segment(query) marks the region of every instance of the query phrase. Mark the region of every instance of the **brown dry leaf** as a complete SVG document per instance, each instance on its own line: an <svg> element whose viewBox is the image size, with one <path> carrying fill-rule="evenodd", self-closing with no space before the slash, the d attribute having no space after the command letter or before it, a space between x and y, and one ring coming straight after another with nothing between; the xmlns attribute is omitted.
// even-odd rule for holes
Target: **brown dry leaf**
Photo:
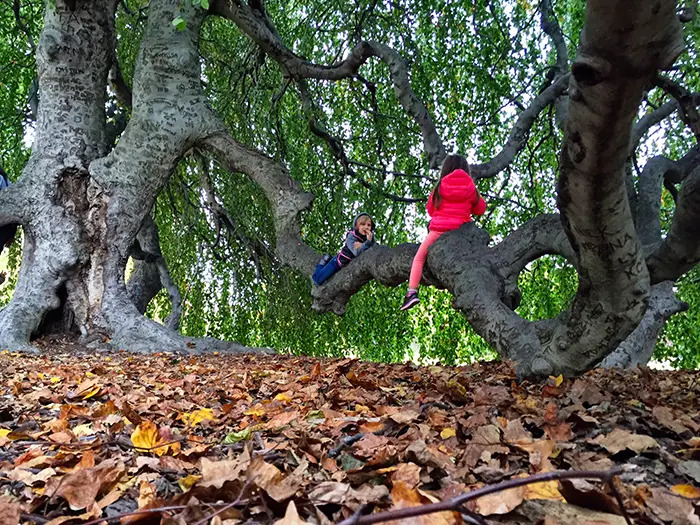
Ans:
<svg viewBox="0 0 700 525"><path fill-rule="evenodd" d="M602 446L613 455L617 454L623 450L628 449L639 454L651 448L656 448L659 446L657 441L649 436L637 434L619 428L615 428L611 433L604 436L600 435L589 442Z"/></svg>
<svg viewBox="0 0 700 525"><path fill-rule="evenodd" d="M620 511L615 499L593 484L583 479L572 479L570 480L561 480L559 491L568 503L596 511L611 513L619 513Z"/></svg>
<svg viewBox="0 0 700 525"><path fill-rule="evenodd" d="M220 488L228 481L233 481L244 478L244 474L247 470L250 464L250 455L246 447L240 457L234 460L213 461L207 458L202 458L200 468L202 476L202 480L197 486L207 488Z"/></svg>
<svg viewBox="0 0 700 525"><path fill-rule="evenodd" d="M54 497L62 497L68 502L71 509L76 510L84 509L94 504L96 498L99 493L117 480L125 471L125 465L116 459L101 462L97 467L75 471L61 478L52 477L46 485L45 494Z"/></svg>
<svg viewBox="0 0 700 525"><path fill-rule="evenodd" d="M389 416L394 422L401 424L407 424L412 422L416 420L422 414L414 410L409 409L405 409L393 414Z"/></svg>
<svg viewBox="0 0 700 525"><path fill-rule="evenodd" d="M32 486L37 483L44 483L55 476L58 473L51 467L43 469L35 474L23 468L16 467L7 474L8 478L14 481L19 481L29 486Z"/></svg>
<svg viewBox="0 0 700 525"><path fill-rule="evenodd" d="M18 525L20 522L20 504L6 496L0 495L0 508L3 510L0 513L0 525Z"/></svg>
<svg viewBox="0 0 700 525"><path fill-rule="evenodd" d="M524 501L527 490L524 486L505 490L478 498L474 502L473 508L470 501L469 507L476 512L484 516L488 516L496 514L500 515L509 513L520 505Z"/></svg>
<svg viewBox="0 0 700 525"><path fill-rule="evenodd" d="M651 496L645 502L646 506L660 519L665 522L669 522L675 525L700 525L700 518L695 512L693 503L689 500L674 494L662 488L651 488Z"/></svg>
<svg viewBox="0 0 700 525"><path fill-rule="evenodd" d="M415 488L420 482L420 473L422 469L421 467L413 463L403 463L398 465L395 471L391 474L390 478L393 484L400 481L405 483L411 489Z"/></svg>
<svg viewBox="0 0 700 525"><path fill-rule="evenodd" d="M286 512L284 518L281 519L274 522L274 525L312 525L307 522L303 521L299 516L294 501L290 501L287 507Z"/></svg>
<svg viewBox="0 0 700 525"><path fill-rule="evenodd" d="M148 507L154 503L156 499L156 491L154 486L148 481L144 479L140 481L139 488L139 494L137 499L138 507L139 509Z"/></svg>
<svg viewBox="0 0 700 525"><path fill-rule="evenodd" d="M294 495L301 485L301 480L297 475L293 473L285 477L277 467L264 461L263 457L257 457L251 461L247 474L248 480L267 492L270 497L279 502L286 500Z"/></svg>
<svg viewBox="0 0 700 525"><path fill-rule="evenodd" d="M391 510L421 506L432 501L425 495L416 490L411 488L405 482L399 481L393 485L391 492L391 497L394 505ZM435 513L408 518L404 518L399 521L395 520L386 522L391 525L459 525L463 523L459 513L450 511Z"/></svg>

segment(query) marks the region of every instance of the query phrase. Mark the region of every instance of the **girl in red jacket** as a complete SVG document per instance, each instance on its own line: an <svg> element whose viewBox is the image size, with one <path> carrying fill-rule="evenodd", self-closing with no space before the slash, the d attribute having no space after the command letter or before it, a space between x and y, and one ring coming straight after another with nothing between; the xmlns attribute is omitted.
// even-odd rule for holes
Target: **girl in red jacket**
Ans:
<svg viewBox="0 0 700 525"><path fill-rule="evenodd" d="M403 304L400 309L407 310L419 303L418 290L423 268L427 255L428 248L444 233L458 228L463 224L472 220L472 215L483 215L487 205L476 188L474 183L468 172L470 168L466 159L458 155L449 155L445 160L442 167L440 178L429 198L426 207L431 219L429 226L429 234L420 246L413 260L410 274L408 291Z"/></svg>

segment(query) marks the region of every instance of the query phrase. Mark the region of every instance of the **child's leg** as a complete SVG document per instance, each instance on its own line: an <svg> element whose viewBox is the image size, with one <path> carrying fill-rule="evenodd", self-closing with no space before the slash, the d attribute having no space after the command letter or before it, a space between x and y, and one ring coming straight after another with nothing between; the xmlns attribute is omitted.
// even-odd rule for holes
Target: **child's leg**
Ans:
<svg viewBox="0 0 700 525"><path fill-rule="evenodd" d="M421 280L423 267L427 257L428 248L443 234L440 232L430 232L426 238L421 244L413 260L409 280L409 290L417 290Z"/></svg>
<svg viewBox="0 0 700 525"><path fill-rule="evenodd" d="M331 277L335 273L340 269L340 266L337 259L337 255L329 260L327 264L324 265L318 264L312 278L313 282L317 285L320 285Z"/></svg>

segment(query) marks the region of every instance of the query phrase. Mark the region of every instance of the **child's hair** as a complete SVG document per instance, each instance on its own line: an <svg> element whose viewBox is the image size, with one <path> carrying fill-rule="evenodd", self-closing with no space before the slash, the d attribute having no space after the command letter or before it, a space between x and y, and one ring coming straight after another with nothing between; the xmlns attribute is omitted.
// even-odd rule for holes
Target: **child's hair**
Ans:
<svg viewBox="0 0 700 525"><path fill-rule="evenodd" d="M360 212L355 218L353 222L353 229L356 229L357 225L357 224L361 219L365 217L369 220L370 224L370 228L373 232L375 229L375 224L373 219L369 214L365 212Z"/></svg>
<svg viewBox="0 0 700 525"><path fill-rule="evenodd" d="M440 186L443 178L447 175L458 169L462 170L469 173L470 169L468 161L463 157L459 155L448 155L445 159L443 163L439 179L433 191L432 198L432 203L435 208L439 208L441 203Z"/></svg>

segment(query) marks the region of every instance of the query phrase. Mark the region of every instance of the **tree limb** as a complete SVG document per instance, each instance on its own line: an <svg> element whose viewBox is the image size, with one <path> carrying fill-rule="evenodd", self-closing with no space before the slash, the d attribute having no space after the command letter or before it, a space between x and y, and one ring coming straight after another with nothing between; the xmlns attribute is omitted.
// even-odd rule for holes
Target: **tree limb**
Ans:
<svg viewBox="0 0 700 525"><path fill-rule="evenodd" d="M700 166L697 166L694 170L683 182L670 230L662 243L647 259L647 263L651 276L651 282L656 283L668 280L674 281L700 261Z"/></svg>
<svg viewBox="0 0 700 525"><path fill-rule="evenodd" d="M228 170L244 173L260 186L269 201L273 215L276 234L276 252L281 261L306 275L311 275L320 256L302 240L299 214L310 207L313 198L312 194L303 191L299 185L282 165L256 151L251 150L236 142L228 132L222 131L206 137L200 145L214 154Z"/></svg>
<svg viewBox="0 0 700 525"><path fill-rule="evenodd" d="M671 95L677 101L680 106L681 112L681 119L692 131L698 143L700 143L700 113L696 108L697 101L691 92L679 84L666 77L658 76L656 80L656 85Z"/></svg>
<svg viewBox="0 0 700 525"><path fill-rule="evenodd" d="M553 102L567 90L570 75L567 74L561 77L536 97L525 111L521 112L511 131L508 139L500 152L489 161L483 164L476 164L471 166L471 175L476 180L495 176L508 166L527 143L530 129L543 109Z"/></svg>
<svg viewBox="0 0 700 525"><path fill-rule="evenodd" d="M286 75L298 80L308 78L331 80L340 80L354 76L367 59L373 56L381 59L389 68L396 95L406 112L412 116L421 129L424 143L424 149L431 167L437 169L446 155L444 146L436 130L432 119L427 109L411 88L406 64L398 53L387 45L377 42L362 41L353 48L348 57L339 63L330 66L314 64L298 56L286 47L268 19L265 20L251 8L243 3L233 3L226 0L216 0L212 3L211 12L230 19L282 67Z"/></svg>

